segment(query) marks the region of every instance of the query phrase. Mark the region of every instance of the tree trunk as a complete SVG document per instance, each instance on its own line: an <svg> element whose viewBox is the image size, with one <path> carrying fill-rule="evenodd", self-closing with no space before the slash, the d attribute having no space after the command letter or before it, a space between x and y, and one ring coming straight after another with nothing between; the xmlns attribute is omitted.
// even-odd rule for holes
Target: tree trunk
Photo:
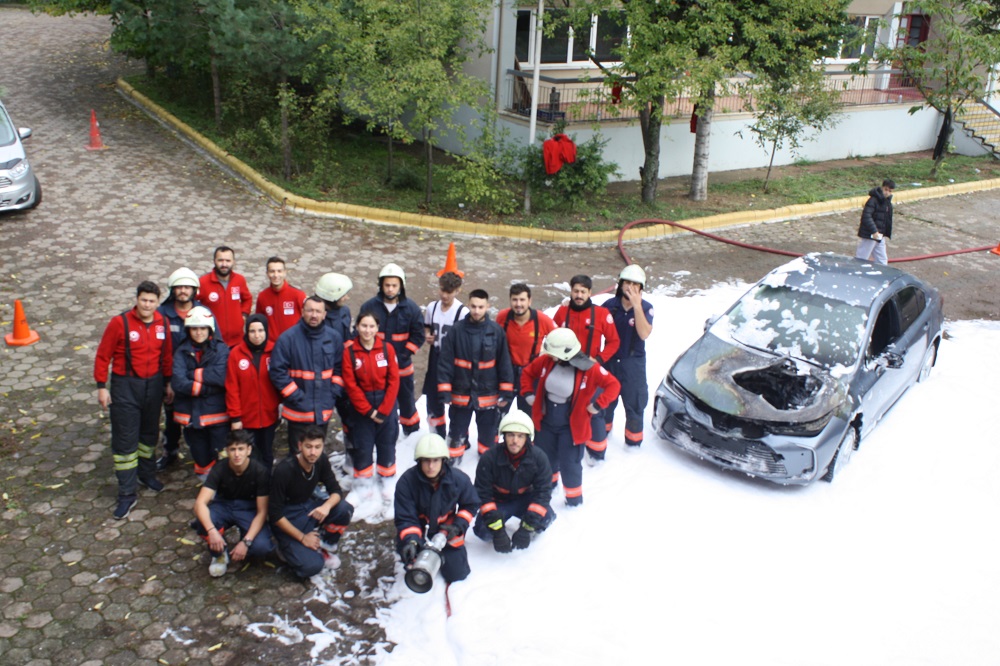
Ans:
<svg viewBox="0 0 1000 666"><path fill-rule="evenodd" d="M655 203L658 180L658 174L660 150L660 140L664 95L657 95L640 113L640 122L645 156L643 165L640 169L641 187L641 199L643 203L650 204Z"/></svg>
<svg viewBox="0 0 1000 666"><path fill-rule="evenodd" d="M943 120L934 149L933 155L934 163L930 175L931 179L936 178L939 167L944 160L952 133L953 110L950 104L945 111Z"/></svg>
<svg viewBox="0 0 1000 666"><path fill-rule="evenodd" d="M773 163L776 152L778 142L777 138L772 144L772 149L769 162L768 168L766 174L765 181L763 187L763 192L766 193L768 192L769 179L772 171Z"/></svg>
<svg viewBox="0 0 1000 666"><path fill-rule="evenodd" d="M291 180L292 170L292 152L289 133L289 116L288 112L289 100L288 98L290 94L286 76L282 74L279 89L280 116L280 138L283 161L283 174L286 181Z"/></svg>
<svg viewBox="0 0 1000 666"><path fill-rule="evenodd" d="M430 205L432 201L432 175L433 153L433 148L431 142L432 132L425 128L423 132L426 158L426 174L425 197L425 204Z"/></svg>
<svg viewBox="0 0 1000 666"><path fill-rule="evenodd" d="M705 201L707 197L711 127L714 114L715 90L713 86L702 99L697 106L702 109L702 113L697 120L697 124L691 182L689 194L690 199L696 201Z"/></svg>
<svg viewBox="0 0 1000 666"><path fill-rule="evenodd" d="M222 133L222 115L221 84L217 56L213 50L210 54L210 73L212 85L215 125L218 132Z"/></svg>
<svg viewBox="0 0 1000 666"><path fill-rule="evenodd" d="M394 144L392 131L392 127L390 124L388 134L388 149L387 170L385 182L387 184L392 184L394 161L394 152L393 154Z"/></svg>

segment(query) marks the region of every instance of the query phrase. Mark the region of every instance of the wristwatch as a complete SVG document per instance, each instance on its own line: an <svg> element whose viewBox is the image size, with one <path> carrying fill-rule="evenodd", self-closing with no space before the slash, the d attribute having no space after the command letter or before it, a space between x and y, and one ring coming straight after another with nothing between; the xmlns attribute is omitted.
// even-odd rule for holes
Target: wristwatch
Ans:
<svg viewBox="0 0 1000 666"><path fill-rule="evenodd" d="M247 550L251 548L253 544L253 540L251 539L246 538L242 540L242 543L246 546Z"/></svg>

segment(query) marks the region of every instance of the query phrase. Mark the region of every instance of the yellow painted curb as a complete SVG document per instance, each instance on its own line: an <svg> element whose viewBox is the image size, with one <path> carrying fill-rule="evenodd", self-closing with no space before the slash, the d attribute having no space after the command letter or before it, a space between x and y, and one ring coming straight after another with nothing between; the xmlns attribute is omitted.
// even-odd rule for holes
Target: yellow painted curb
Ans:
<svg viewBox="0 0 1000 666"><path fill-rule="evenodd" d="M215 158L237 173L286 209L298 213L328 216L367 223L384 224L462 234L556 243L617 243L618 230L581 232L551 230L500 224L487 224L336 202L317 201L291 193L272 182L149 99L120 77L117 81L119 89L147 111L186 136ZM777 221L863 208L867 195L862 196L789 206L766 210L747 210L677 221L689 227L702 230L756 223ZM990 190L1000 188L1000 178L898 191L894 195L894 204ZM624 240L655 239L685 232L669 226L648 225L634 227L625 232Z"/></svg>

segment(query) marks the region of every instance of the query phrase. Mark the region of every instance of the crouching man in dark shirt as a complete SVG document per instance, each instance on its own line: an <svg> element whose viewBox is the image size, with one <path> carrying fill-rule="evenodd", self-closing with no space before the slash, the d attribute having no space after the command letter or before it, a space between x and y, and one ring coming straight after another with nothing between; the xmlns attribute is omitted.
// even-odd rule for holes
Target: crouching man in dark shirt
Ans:
<svg viewBox="0 0 1000 666"><path fill-rule="evenodd" d="M281 461L273 470L269 514L280 553L299 577L308 578L320 572L324 567L337 568L341 562L335 552L339 541L354 512L354 507L342 499L343 494L323 448L325 432L317 426L309 426L303 430L299 440L299 452ZM329 494L329 499L321 501L313 497L313 491L321 482Z"/></svg>
<svg viewBox="0 0 1000 666"><path fill-rule="evenodd" d="M270 477L267 468L251 458L252 447L250 434L243 429L229 432L225 449L227 454L226 463L214 465L196 499L194 508L196 530L207 542L212 558L208 573L213 577L223 576L227 571L229 559L238 562L248 557L261 558L271 553L274 548L267 523ZM222 533L233 525L239 529L242 539L230 552Z"/></svg>

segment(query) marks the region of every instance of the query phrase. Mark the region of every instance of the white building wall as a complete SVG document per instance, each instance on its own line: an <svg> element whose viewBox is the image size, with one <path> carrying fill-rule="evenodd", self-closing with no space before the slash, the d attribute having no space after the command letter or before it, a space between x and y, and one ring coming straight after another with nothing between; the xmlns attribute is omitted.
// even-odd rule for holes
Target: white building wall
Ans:
<svg viewBox="0 0 1000 666"><path fill-rule="evenodd" d="M816 140L803 142L797 155L786 149L777 152L775 166L791 164L800 159L816 161L901 153L933 149L941 118L938 112L928 108L909 115L909 104L855 107L840 115L841 120L836 127L822 132ZM770 152L757 145L747 127L752 117L745 114L716 115L712 128L709 169L714 172L767 166ZM605 122L600 125L600 133L608 142L605 149L605 158L618 164L621 173L620 180L637 180L640 166L644 159L639 123ZM660 177L680 176L691 174L695 135L690 133L688 118L663 125L661 137ZM526 119L502 114L500 123L509 131L509 139L522 143L527 141L528 124ZM595 133L591 125L569 126L567 132L579 143L587 142ZM461 152L461 146L444 138L441 147L454 152ZM539 133L549 132L549 126L539 125Z"/></svg>

